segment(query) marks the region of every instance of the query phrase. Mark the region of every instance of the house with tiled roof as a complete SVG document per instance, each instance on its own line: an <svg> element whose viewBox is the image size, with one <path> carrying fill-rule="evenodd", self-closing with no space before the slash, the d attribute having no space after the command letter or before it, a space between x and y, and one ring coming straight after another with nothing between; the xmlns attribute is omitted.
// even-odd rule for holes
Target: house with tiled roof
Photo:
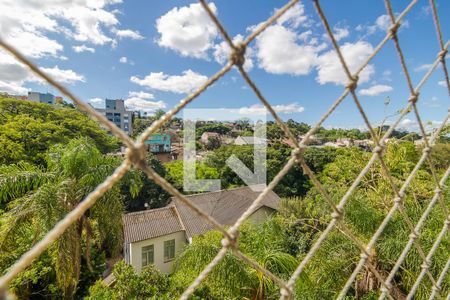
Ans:
<svg viewBox="0 0 450 300"><path fill-rule="evenodd" d="M193 236L203 234L214 228L178 199L172 198L167 207L125 214L123 218L124 234L124 253L125 261L133 266L138 273L146 265L153 264L164 273L170 273L176 253L182 250L185 245L191 242ZM260 193L247 187L190 195L186 195L188 199L224 226L230 226L234 224L243 212L247 210ZM259 204L249 218L252 222L261 223L269 216L278 210L280 199L278 195L270 191Z"/></svg>

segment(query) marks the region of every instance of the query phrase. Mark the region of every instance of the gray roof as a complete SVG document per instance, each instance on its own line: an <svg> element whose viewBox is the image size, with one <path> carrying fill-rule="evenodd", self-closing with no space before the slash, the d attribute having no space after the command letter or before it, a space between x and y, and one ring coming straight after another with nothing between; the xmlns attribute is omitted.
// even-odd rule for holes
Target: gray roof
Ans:
<svg viewBox="0 0 450 300"><path fill-rule="evenodd" d="M136 242L184 230L183 226L176 210L174 207L165 207L162 208L130 213L123 215L124 235L125 243L129 243Z"/></svg>
<svg viewBox="0 0 450 300"><path fill-rule="evenodd" d="M168 205L163 208L149 210L125 214L123 218L125 243L132 243L165 235L176 232L185 230L188 237L192 237L193 235L202 234L214 228L202 218L200 217L187 206L177 199L173 197ZM255 192L249 187L242 187L234 189L190 195L185 196L193 203L211 216L222 225L227 226L233 225L243 212L250 206L261 192ZM280 200L279 196L272 191L270 191L261 202L256 209L265 206L277 211Z"/></svg>
<svg viewBox="0 0 450 300"><path fill-rule="evenodd" d="M261 192L255 192L249 187L242 187L242 188L190 195L185 196L192 202L215 219L222 225L233 225L243 212L250 206ZM201 234L209 230L214 229L204 219L200 217L188 207L179 200L173 197L170 202L169 206L176 207L186 230L187 237L191 237L197 234ZM261 202L256 209L266 206L277 211L280 199L279 196L271 190Z"/></svg>

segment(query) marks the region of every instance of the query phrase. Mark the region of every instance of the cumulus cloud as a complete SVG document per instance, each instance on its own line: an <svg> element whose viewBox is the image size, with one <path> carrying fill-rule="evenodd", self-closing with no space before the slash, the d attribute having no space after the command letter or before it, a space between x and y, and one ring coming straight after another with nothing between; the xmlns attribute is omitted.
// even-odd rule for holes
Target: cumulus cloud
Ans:
<svg viewBox="0 0 450 300"><path fill-rule="evenodd" d="M312 31L309 30L299 33L297 29L300 25L305 25L309 19L304 13L304 8L302 4L297 4L290 9L278 20L276 24L269 27L258 36L256 40L256 56L258 60L258 66L267 72L277 74L305 75L309 73L316 62L317 56L317 52L324 48L315 47L316 41L312 37ZM252 26L248 30L253 30L259 26Z"/></svg>
<svg viewBox="0 0 450 300"><path fill-rule="evenodd" d="M376 96L380 94L392 91L393 89L391 86L387 85L374 85L369 88L365 89L361 89L359 92L359 95L364 96Z"/></svg>
<svg viewBox="0 0 450 300"><path fill-rule="evenodd" d="M270 73L277 74L282 74L303 75L308 74L316 62L317 58L316 47L309 45L302 45L298 43L298 35L293 30L280 25L273 25L268 28L258 37L256 42L257 52L257 56L259 63L259 67Z"/></svg>
<svg viewBox="0 0 450 300"><path fill-rule="evenodd" d="M105 106L105 100L101 98L97 97L96 98L92 98L88 100L88 104L89 103L93 106L97 108L104 108Z"/></svg>
<svg viewBox="0 0 450 300"><path fill-rule="evenodd" d="M128 96L131 98L136 97L136 98L147 99L154 99L154 95L153 94L141 91L138 92L134 91L130 91Z"/></svg>
<svg viewBox="0 0 450 300"><path fill-rule="evenodd" d="M161 101L149 101L150 99L154 99L154 95L146 92L140 91L139 92L133 91L129 91L128 97L125 101L125 104L129 109L141 111L148 113L152 113L159 109L164 109L166 106L165 102Z"/></svg>
<svg viewBox="0 0 450 300"><path fill-rule="evenodd" d="M119 38L128 38L134 40L141 40L145 38L138 32L140 31L134 31L129 29L121 30L113 29L112 32Z"/></svg>
<svg viewBox="0 0 450 300"><path fill-rule="evenodd" d="M347 77L339 60L335 51L331 50L318 57L317 62L318 75L315 79L321 84L330 83L334 83L338 85L345 85L348 81ZM345 60L351 72L354 73L373 51L373 47L370 43L363 41L359 41L355 43L346 43L340 47ZM373 65L369 65L359 74L359 83L363 83L368 81L375 71Z"/></svg>
<svg viewBox="0 0 450 300"><path fill-rule="evenodd" d="M133 65L135 64L134 61L133 61L128 58L124 56L122 57L120 57L119 62L123 64L128 64Z"/></svg>
<svg viewBox="0 0 450 300"><path fill-rule="evenodd" d="M446 80L441 80L443 81L439 81L438 84L439 85L444 87L448 86L447 85L445 81Z"/></svg>
<svg viewBox="0 0 450 300"><path fill-rule="evenodd" d="M27 94L27 93L30 89L23 87L22 84L20 84L13 82L9 82L1 81L0 79L0 91L5 92L9 94Z"/></svg>
<svg viewBox="0 0 450 300"><path fill-rule="evenodd" d="M10 56L0 50L0 91L7 92L13 94L26 94L29 89L25 87L26 83L35 82L42 84L44 81L36 76L30 71ZM47 73L60 82L65 83L73 83L79 81L84 82L85 80L84 76L78 74L72 70L65 70L61 69L57 66L50 68L41 68L41 70Z"/></svg>
<svg viewBox="0 0 450 300"><path fill-rule="evenodd" d="M136 76L132 76L130 79L133 83L153 89L167 92L180 93L189 93L193 91L208 80L207 76L204 76L189 69L182 72L182 75L169 75L162 72L151 73L143 78L142 79Z"/></svg>
<svg viewBox="0 0 450 300"><path fill-rule="evenodd" d="M51 76L56 80L59 82L64 83L72 84L79 81L80 82L85 82L85 77L82 75L78 74L72 70L65 70L61 69L56 65L55 67L51 68L41 68L41 70Z"/></svg>
<svg viewBox="0 0 450 300"><path fill-rule="evenodd" d="M410 118L404 118L399 124L399 128L404 129L411 129L417 126L417 121L409 119Z"/></svg>
<svg viewBox="0 0 450 300"><path fill-rule="evenodd" d="M117 11L109 9L109 5L122 2L118 0L109 0L93 1L89 0L69 1L60 1L0 0L0 6L8 8L0 10L0 33L4 39L17 47L26 55L30 57L37 58L48 56L59 57L59 52L63 51L63 46L55 39L46 35L49 33L62 35L73 40L90 43L98 45L102 45L114 42L111 32L119 22L115 15Z"/></svg>
<svg viewBox="0 0 450 300"><path fill-rule="evenodd" d="M424 64L417 66L414 70L414 72L419 72L428 71L432 66L432 64Z"/></svg>
<svg viewBox="0 0 450 300"><path fill-rule="evenodd" d="M380 15L375 21L373 24L369 25L360 25L356 26L355 30L362 32L366 35L371 35L377 32L386 32L392 25L391 18L387 15ZM401 24L400 30L402 30L406 28L409 28L409 24L408 20L403 20Z"/></svg>
<svg viewBox="0 0 450 300"><path fill-rule="evenodd" d="M228 61L229 56L231 52L231 49L226 41L222 41L221 43L215 45L213 55L215 60L219 63L223 65L224 64ZM248 71L252 69L254 65L253 60L252 58L254 54L254 50L250 47L246 48L245 58L244 69ZM243 41L244 39L245 38L241 35L239 34L233 38L233 44L237 44Z"/></svg>
<svg viewBox="0 0 450 300"><path fill-rule="evenodd" d="M344 38L348 37L350 33L348 29L346 28L335 28L333 33L336 40L337 41L339 41Z"/></svg>
<svg viewBox="0 0 450 300"><path fill-rule="evenodd" d="M84 52L88 52L95 53L95 48L89 47L85 45L81 45L79 46L73 46L72 48L75 52L79 53Z"/></svg>
<svg viewBox="0 0 450 300"><path fill-rule="evenodd" d="M277 20L277 24L281 25L285 25L291 28L298 28L301 24L305 25L305 24L308 19L308 18L305 14L304 6L300 3L297 3L287 11L279 18ZM277 12L277 10L274 11Z"/></svg>
<svg viewBox="0 0 450 300"><path fill-rule="evenodd" d="M159 46L168 48L177 52L183 56L187 56L206 59L208 56L207 51L214 46L214 41L218 33L215 25L211 20L201 5L197 3L195 3L179 8L177 6L156 20L156 29L160 35L157 41ZM214 13L218 12L215 4L211 2L209 6Z"/></svg>
<svg viewBox="0 0 450 300"><path fill-rule="evenodd" d="M274 105L272 106L276 112L282 114L286 114L299 113L304 111L304 107L301 106L297 103L292 103L286 105L282 104L278 105ZM263 115L267 113L266 109L263 105L259 104L255 104L248 107L242 107L238 109L238 113L240 114L249 115Z"/></svg>

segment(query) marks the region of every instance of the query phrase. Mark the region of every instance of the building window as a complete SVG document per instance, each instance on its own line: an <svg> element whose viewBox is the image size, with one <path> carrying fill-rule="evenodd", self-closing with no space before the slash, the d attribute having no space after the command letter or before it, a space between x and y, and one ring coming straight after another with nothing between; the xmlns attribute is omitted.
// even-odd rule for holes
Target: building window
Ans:
<svg viewBox="0 0 450 300"><path fill-rule="evenodd" d="M142 267L144 267L150 264L153 264L154 262L154 245L150 245L142 248Z"/></svg>
<svg viewBox="0 0 450 300"><path fill-rule="evenodd" d="M175 239L171 239L173 240L164 241L164 261L166 262L171 260L175 258Z"/></svg>

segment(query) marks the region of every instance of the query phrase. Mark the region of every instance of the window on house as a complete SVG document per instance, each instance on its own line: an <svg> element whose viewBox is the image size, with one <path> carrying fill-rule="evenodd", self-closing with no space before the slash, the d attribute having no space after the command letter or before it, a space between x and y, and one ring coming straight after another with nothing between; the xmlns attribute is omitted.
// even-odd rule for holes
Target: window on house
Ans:
<svg viewBox="0 0 450 300"><path fill-rule="evenodd" d="M144 267L150 264L153 264L154 262L154 245L150 245L142 248L142 267Z"/></svg>
<svg viewBox="0 0 450 300"><path fill-rule="evenodd" d="M164 241L164 261L166 262L171 260L175 258L175 239L171 239L173 240Z"/></svg>

